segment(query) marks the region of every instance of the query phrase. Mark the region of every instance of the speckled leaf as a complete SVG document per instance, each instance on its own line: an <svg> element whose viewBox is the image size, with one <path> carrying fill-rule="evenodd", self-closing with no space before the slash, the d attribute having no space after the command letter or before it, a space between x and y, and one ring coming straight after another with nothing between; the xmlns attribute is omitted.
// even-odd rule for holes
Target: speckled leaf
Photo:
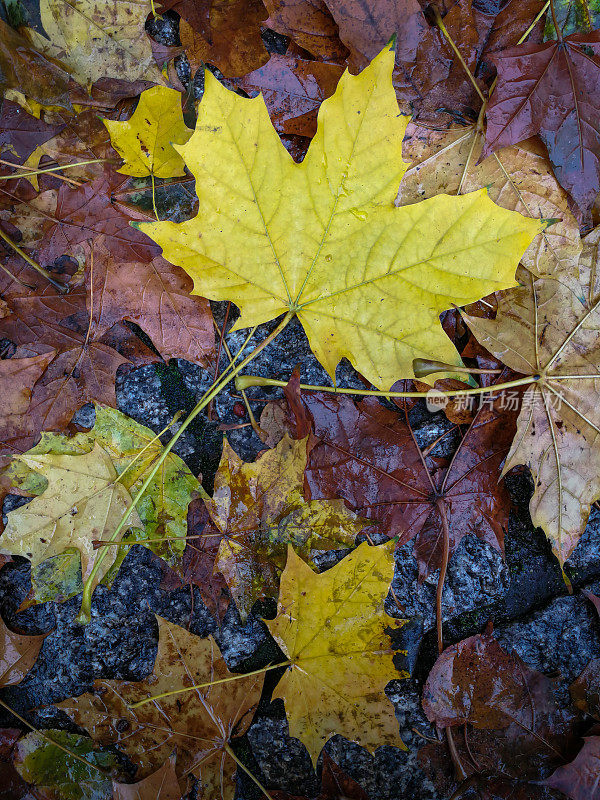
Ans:
<svg viewBox="0 0 600 800"><path fill-rule="evenodd" d="M383 692L388 682L406 676L395 668L388 630L400 628L406 621L392 618L384 611L384 604L394 572L393 543L373 547L365 542L329 570L317 575L289 546L286 568L282 574L277 619L265 623L292 664L275 689L274 696L284 699L291 735L304 743L315 762L322 748L331 736L338 734L371 750L382 745L402 746L392 704Z"/></svg>
<svg viewBox="0 0 600 800"><path fill-rule="evenodd" d="M5 553L24 556L31 560L33 567L71 547L76 547L80 553L83 580L87 579L91 572L95 559L94 541L109 539L131 503L131 495L117 479L118 475L108 454L97 442L91 451L81 455L25 454L16 459L45 478L48 484L43 492L26 505L9 512L7 525L0 540L0 547ZM112 552L96 573L94 586L103 578L118 553ZM128 518L129 525L141 525L137 512L132 511Z"/></svg>
<svg viewBox="0 0 600 800"><path fill-rule="evenodd" d="M433 358L459 365L459 355L439 324L439 313L453 304L467 304L497 289L514 285L514 271L519 258L540 228L540 223L496 206L483 190L457 199L443 195L399 209L392 204L406 166L402 159L402 140L408 118L400 115L391 79L395 54L387 47L357 76L344 73L333 96L321 104L316 134L301 165L294 162L274 130L262 97L247 100L224 88L209 71L205 76L205 88L194 136L179 150L195 179L199 202L198 216L186 222L141 223L139 227L162 247L165 258L186 270L194 280L194 292L213 300L231 300L242 309L236 328L260 324L287 312L298 314L313 351L333 379L339 359L346 356L371 383L386 389L401 377L411 377L414 357Z"/></svg>
<svg viewBox="0 0 600 800"><path fill-rule="evenodd" d="M600 313L596 282L598 253L597 242L600 231L596 229L586 238L581 263L581 281L534 280L530 275L522 287L500 295L496 319L492 320L465 315L466 321L480 343L511 368L526 375L541 375L524 394L515 437L504 467L504 474L516 465L525 464L532 470L535 490L529 504L534 525L543 528L561 565L571 554L584 530L589 516L590 504L600 497L600 419L597 398L600 385Z"/></svg>
<svg viewBox="0 0 600 800"><path fill-rule="evenodd" d="M32 455L57 454L72 455L88 453L98 444L108 454L117 474L124 474L121 484L133 495L137 492L162 449L162 445L153 432L115 409L97 405L95 426L88 432L70 437L45 433L38 445L28 452ZM147 539L164 539L146 545L167 562L172 563L184 552L187 529L187 509L194 492L202 491L199 482L176 454L170 452L136 508ZM44 483L24 467L19 459L7 471L13 483L26 493L39 494L43 489ZM143 545L143 537L138 537Z"/></svg>
<svg viewBox="0 0 600 800"><path fill-rule="evenodd" d="M214 567L225 577L243 619L245 619L255 600L266 597L277 597L280 573L285 566L288 544L292 544L298 553L310 564L315 551L351 547L364 524L341 500L325 501L321 500L305 501L302 491L304 474L307 462L306 440L293 441L286 434L276 447L266 452L253 463L244 463L226 442L216 478L213 496L205 501L215 527L222 535ZM207 539L216 533L213 527L203 534Z"/></svg>
<svg viewBox="0 0 600 800"><path fill-rule="evenodd" d="M124 3L118 0L41 0L40 7L41 22L48 40L33 31L28 32L35 45L46 54L61 59L79 82L85 86L103 77L134 81L140 79L161 83L162 76L154 61L149 39L145 30L145 21L151 10L150 0L128 0Z"/></svg>
<svg viewBox="0 0 600 800"><path fill-rule="evenodd" d="M174 150L172 144L185 144L193 133L184 123L181 103L182 99L181 93L173 89L162 86L157 86L143 92L134 113L128 121L104 119L104 123L110 134L112 145L124 159L124 163L117 171L123 174L138 177L153 175L160 178L182 177L185 173L184 163L180 154Z"/></svg>
<svg viewBox="0 0 600 800"><path fill-rule="evenodd" d="M181 800L182 791L175 772L175 759L172 755L163 765L160 769L136 783L128 784L113 782L113 800Z"/></svg>
<svg viewBox="0 0 600 800"><path fill-rule="evenodd" d="M201 779L205 800L216 798L232 800L235 788L233 777L236 765L227 752L230 738L245 733L251 721L251 712L260 698L264 675L256 675L162 698L133 709L128 705L157 694L211 681L217 681L231 676L217 646L212 638L203 639L159 617L159 642L156 660L152 674L143 681L95 681L94 693L58 704L76 723L85 728L95 740L103 744L114 744L125 753L140 767L140 778L148 776L160 766L176 747L177 751L176 773L180 777L190 772Z"/></svg>
<svg viewBox="0 0 600 800"><path fill-rule="evenodd" d="M112 784L109 772L119 764L114 754L96 749L93 742L89 738L59 730L48 730L43 734L89 763L89 767L60 748L52 744L35 732L27 734L16 744L15 763L18 771L25 780L43 791L43 796L49 800L110 800L112 793Z"/></svg>

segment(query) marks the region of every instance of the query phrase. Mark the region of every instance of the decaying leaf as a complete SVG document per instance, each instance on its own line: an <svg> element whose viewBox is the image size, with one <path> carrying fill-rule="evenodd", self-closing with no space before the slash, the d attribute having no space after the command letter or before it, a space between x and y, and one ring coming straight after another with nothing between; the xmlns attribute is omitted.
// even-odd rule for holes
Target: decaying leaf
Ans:
<svg viewBox="0 0 600 800"><path fill-rule="evenodd" d="M112 195L126 179L106 169L94 180L76 188L62 184L58 191L50 190L43 192L32 200L16 205L11 220L16 226L28 232L27 245L40 263L48 265L64 254L83 260L83 244L103 234L105 245L114 257L127 261L148 261L158 255L160 250L130 224L132 217L125 212L122 207L112 202Z"/></svg>
<svg viewBox="0 0 600 800"><path fill-rule="evenodd" d="M124 784L113 781L113 800L181 800L182 792L175 770L175 759L172 755L163 765L160 769L135 784Z"/></svg>
<svg viewBox="0 0 600 800"><path fill-rule="evenodd" d="M423 706L427 717L441 727L469 725L468 743L465 747L465 763L470 764L468 753L472 753L479 770L525 781L539 778L563 759L562 753L570 746L575 738L574 724L577 717L567 708L562 708L555 696L551 680L541 673L531 669L514 653L508 655L491 634L472 636L447 648L439 657L429 675L423 690Z"/></svg>
<svg viewBox="0 0 600 800"><path fill-rule="evenodd" d="M11 313L0 320L0 335L5 336L18 346L16 355L30 357L55 353L41 377L34 384L23 436L13 437L10 444L16 452L23 452L34 445L42 430L56 430L66 426L77 409L90 400L116 405L114 381L117 369L121 366L153 362L157 357L126 329L116 324L104 336L97 336L86 308L87 294L83 288L75 288L67 295L62 295L28 267L21 264L14 272L14 278L0 278L0 291L7 301Z"/></svg>
<svg viewBox="0 0 600 800"><path fill-rule="evenodd" d="M566 765L558 768L545 782L547 786L559 790L573 800L600 800L600 736L589 736L584 738L584 745L573 761Z"/></svg>
<svg viewBox="0 0 600 800"><path fill-rule="evenodd" d="M371 750L385 744L403 748L392 704L385 696L384 688L391 680L404 677L393 665L393 651L388 631L401 627L406 622L388 616L383 607L393 575L393 546L389 544L373 547L364 543L334 566L320 574L315 573L289 546L286 567L282 575L277 619L265 623L291 663L275 690L274 697L284 698L291 735L304 743L315 762L323 746L332 735L339 734Z"/></svg>
<svg viewBox="0 0 600 800"><path fill-rule="evenodd" d="M125 161L118 171L122 174L139 177L152 175L161 179L185 175L184 163L181 155L171 146L186 144L192 133L184 124L181 103L181 93L164 86L157 86L143 92L133 115L126 121L115 121L104 118L104 123L109 132L112 145Z"/></svg>
<svg viewBox="0 0 600 800"><path fill-rule="evenodd" d="M498 470L508 451L515 428L516 411L505 408L501 398L480 407L449 462L423 455L407 422L396 412L369 398L356 405L348 398L334 398L315 394L303 396L303 403L314 423L314 440L306 475L307 486L312 498L342 497L356 512L370 520L369 533L399 537L400 544L415 539L414 553L419 565L420 578L424 578L442 564L444 519L448 524L449 552L455 551L463 537L469 534L477 535L501 552L511 503L505 488L498 480Z"/></svg>
<svg viewBox="0 0 600 800"><path fill-rule="evenodd" d="M16 747L15 764L20 774L26 781L42 791L44 799L51 800L111 800L111 770L116 769L118 764L115 754L97 749L89 738L61 730L49 730L43 732L47 739L36 732L29 733L19 740ZM89 763L89 766L50 742L48 739L60 745Z"/></svg>
<svg viewBox="0 0 600 800"><path fill-rule="evenodd" d="M520 463L531 468L534 480L534 492L529 504L533 524L543 528L561 565L565 562L575 547L586 525L591 504L600 496L600 484L597 477L600 471L600 421L597 402L599 362L600 313L595 271L598 231L593 231L585 241L580 265L581 281L534 280L530 276L522 287L500 296L496 319L492 320L465 315L467 323L481 344L511 368L526 375L539 376L524 394L515 438L504 466L504 473Z"/></svg>
<svg viewBox="0 0 600 800"><path fill-rule="evenodd" d="M339 38L338 28L324 0L265 0L265 5L270 15L265 24L269 27L281 34L292 37L299 46L323 61L343 61L349 52Z"/></svg>
<svg viewBox="0 0 600 800"><path fill-rule="evenodd" d="M333 800L337 798L341 800L368 800L368 795L360 785L353 779L331 758L327 752L323 750L323 762L320 793L314 800ZM293 796L285 792L269 792L274 800L309 800L305 797Z"/></svg>
<svg viewBox="0 0 600 800"><path fill-rule="evenodd" d="M94 540L108 540L131 503L131 496L125 487L117 480L118 476L110 457L97 443L92 451L83 455L23 455L16 458L47 479L48 485L44 492L25 506L9 512L7 525L0 540L0 548L6 553L25 556L36 566L46 559L70 547L77 547L80 553L83 579L87 579L91 573L95 558ZM95 577L95 585L102 579L114 558L115 553L102 564ZM130 526L142 525L137 512L133 509L128 518Z"/></svg>
<svg viewBox="0 0 600 800"><path fill-rule="evenodd" d="M72 108L70 93L73 85L69 73L64 65L47 58L35 49L23 36L12 29L4 20L0 18L0 85L3 90L10 89L18 90L37 103L68 109Z"/></svg>
<svg viewBox="0 0 600 800"><path fill-rule="evenodd" d="M17 104L5 99L1 101L0 110L2 122L0 133L0 152L8 150L10 155L23 161L40 145L59 134L63 126L59 124L48 124L31 116Z"/></svg>
<svg viewBox="0 0 600 800"><path fill-rule="evenodd" d="M44 433L39 444L26 454L32 457L56 456L73 457L90 454L99 448L108 456L122 487L131 495L136 494L162 450L162 445L153 432L117 410L97 404L95 425L89 432L79 433L71 437ZM137 537L142 545L145 538L152 540L146 545L169 563L173 563L183 552L187 528L186 520L188 505L194 493L200 490L200 484L177 455L170 453L164 461L137 507L140 521L144 529L144 536ZM37 467L20 458L8 469L8 476L22 492L38 495L45 491L46 483L35 471ZM107 538L99 535L96 539Z"/></svg>
<svg viewBox="0 0 600 800"><path fill-rule="evenodd" d="M89 290L88 303L97 337L105 335L114 324L126 320L137 323L150 337L155 347L165 359L182 358L207 367L213 363L215 355L214 325L209 303L205 298L191 296L192 281L180 268L168 263L158 255L154 259L132 262L114 256L106 245L104 236L100 236L94 243L93 260L86 274Z"/></svg>
<svg viewBox="0 0 600 800"><path fill-rule="evenodd" d="M86 728L95 741L105 744L114 744L125 752L140 769L139 774L142 778L152 773L177 749L176 773L179 778L190 772L201 780L205 797L232 800L235 788L233 777L236 766L228 751L230 738L244 734L251 722L251 712L260 699L263 675L252 675L235 680L158 699L134 709L128 707L133 703L163 692L232 677L212 637L203 639L159 617L159 646L153 673L143 681L96 681L94 693L60 703L60 707L79 725Z"/></svg>
<svg viewBox="0 0 600 800"><path fill-rule="evenodd" d="M313 137L317 127L317 113L321 103L333 94L343 71L343 66L305 59L287 54L273 54L264 66L236 80L236 85L253 97L261 91L274 126L279 133Z"/></svg>
<svg viewBox="0 0 600 800"><path fill-rule="evenodd" d="M365 524L340 501L305 501L302 490L307 459L306 440L293 441L286 434L276 447L266 452L254 463L243 463L226 441L216 477L213 496L204 501L214 524L203 533L203 539L215 539L219 542L213 569L223 575L244 620L257 598L277 597L280 575L285 566L288 546L292 544L296 552L311 565L316 552L353 546L357 535Z"/></svg>
<svg viewBox="0 0 600 800"><path fill-rule="evenodd" d="M15 633L6 626L4 622L0 617L0 687L19 684L36 661L44 639L45 635L28 636Z"/></svg>
<svg viewBox="0 0 600 800"><path fill-rule="evenodd" d="M40 7L41 22L48 39L29 31L33 42L42 52L60 59L68 67L75 79L85 86L103 77L133 81L141 79L161 83L162 76L154 61L149 39L145 30L145 21L151 9L149 0L130 0L126 3L113 0L99 4L93 0L41 0Z"/></svg>
<svg viewBox="0 0 600 800"><path fill-rule="evenodd" d="M272 127L263 99L246 100L227 90L209 73L194 135L179 151L195 177L199 203L198 217L184 223L162 222L141 224L140 228L161 246L166 259L181 266L195 279L194 291L212 299L230 299L242 309L237 329L261 323L287 312L298 314L316 356L333 378L338 361L345 355L373 384L388 389L399 377L411 375L414 357L439 358L450 364L459 364L457 352L438 324L438 314L452 303L465 304L503 286L512 286L515 264L540 228L539 223L495 206L483 191L458 198L440 196L413 206L395 208L392 203L406 166L401 158L402 139L408 118L400 116L391 82L394 55L388 47L359 76L343 75L335 95L320 106L318 131L302 164L294 163Z"/></svg>
<svg viewBox="0 0 600 800"><path fill-rule="evenodd" d="M560 41L551 41L540 45L527 43L496 54L493 60L498 70L498 82L487 111L486 152L517 143L539 133L547 148L558 179L584 211L590 208L600 188L600 141L596 125L600 80L600 31L587 34L571 34Z"/></svg>
<svg viewBox="0 0 600 800"><path fill-rule="evenodd" d="M205 24L197 28L192 17L188 19L183 8L184 19L180 26L180 37L192 66L197 69L205 62L213 64L227 77L242 75L260 67L268 60L268 55L260 34L260 27L265 21L267 14L263 3L259 0L203 0L198 5L207 8L207 19Z"/></svg>
<svg viewBox="0 0 600 800"><path fill-rule="evenodd" d="M11 451L13 442L29 435L32 431L33 427L27 413L31 400L32 389L56 354L53 349L46 353L28 358L17 358L0 360L0 391L2 395L2 407L0 411L0 454L5 455Z"/></svg>

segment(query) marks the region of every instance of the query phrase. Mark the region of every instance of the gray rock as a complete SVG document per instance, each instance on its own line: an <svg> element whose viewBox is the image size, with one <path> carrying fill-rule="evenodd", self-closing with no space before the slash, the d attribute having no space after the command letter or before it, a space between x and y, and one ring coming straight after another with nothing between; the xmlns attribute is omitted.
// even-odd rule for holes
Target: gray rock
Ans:
<svg viewBox="0 0 600 800"><path fill-rule="evenodd" d="M580 592L575 595L555 598L544 608L532 614L528 618L500 626L495 630L495 635L503 648L510 652L514 650L528 665L544 673L557 673L566 684L570 683L578 676L589 661L600 656L600 624L597 613L591 604Z"/></svg>
<svg viewBox="0 0 600 800"><path fill-rule="evenodd" d="M509 578L508 570L499 552L474 536L466 536L450 559L442 596L442 617L445 621L478 609L485 609L491 614L490 608L502 598L507 589ZM408 615L421 617L425 632L436 626L436 595L439 571L435 571L420 584L418 580L418 569L416 560L412 554L413 543L409 542L396 551L396 568L392 587Z"/></svg>

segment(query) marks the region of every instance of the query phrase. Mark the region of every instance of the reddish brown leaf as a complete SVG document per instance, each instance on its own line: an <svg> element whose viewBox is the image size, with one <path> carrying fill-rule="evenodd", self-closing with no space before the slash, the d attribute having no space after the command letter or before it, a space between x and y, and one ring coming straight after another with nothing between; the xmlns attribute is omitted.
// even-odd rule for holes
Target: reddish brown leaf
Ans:
<svg viewBox="0 0 600 800"><path fill-rule="evenodd" d="M146 236L130 225L131 219L120 206L111 202L111 194L124 183L123 177L105 168L104 172L94 181L75 188L62 184L56 195L52 189L43 193L31 201L16 207L13 221L22 231L31 225L35 226L35 237L31 244L39 262L49 264L63 254L77 256L77 247L103 233L105 246L115 258L125 261L149 261L159 254L159 248Z"/></svg>
<svg viewBox="0 0 600 800"><path fill-rule="evenodd" d="M600 659L592 659L571 686L570 691L575 706L587 714L600 720Z"/></svg>
<svg viewBox="0 0 600 800"><path fill-rule="evenodd" d="M172 568L164 566L161 588L168 591L192 584L198 587L206 606L218 619L222 620L229 604L229 593L226 582L220 573L214 573L214 565L219 549L222 534L212 524L202 497L190 502L188 513L188 543L180 564Z"/></svg>
<svg viewBox="0 0 600 800"><path fill-rule="evenodd" d="M328 8L338 26L340 39L350 51L350 67L353 72L359 71L377 55L394 34L398 36L396 49L397 59L401 62L414 62L418 44L427 26L418 0L326 0Z"/></svg>
<svg viewBox="0 0 600 800"><path fill-rule="evenodd" d="M46 353L28 358L13 358L0 361L0 393L2 397L2 404L0 412L0 456L12 451L12 442L26 436L31 433L31 425L28 413L33 387L56 354L56 350L50 350Z"/></svg>
<svg viewBox="0 0 600 800"><path fill-rule="evenodd" d="M252 96L262 93L274 126L280 133L312 137L316 130L317 113L321 102L333 94L344 69L341 65L311 61L287 54L279 55L274 54L265 66L237 80L236 85Z"/></svg>
<svg viewBox="0 0 600 800"><path fill-rule="evenodd" d="M172 756L155 772L135 784L124 784L113 781L113 800L181 800L182 792L175 770L175 757Z"/></svg>
<svg viewBox="0 0 600 800"><path fill-rule="evenodd" d="M20 452L32 446L41 430L55 430L65 426L79 407L92 399L113 407L116 402L114 385L116 372L120 365L151 362L156 357L137 340L132 344L133 334L117 325L102 336L97 334L86 310L87 295L83 288L73 289L68 295L61 295L38 275L32 282L35 287L32 292L20 282L5 280L0 290L8 302L11 313L0 321L0 335L9 339L17 345L17 357L29 357L47 355L55 352L43 374L35 383L26 419L27 433L24 437L12 437L10 444L14 450ZM33 272L29 269L16 276L30 283L29 273Z"/></svg>
<svg viewBox="0 0 600 800"><path fill-rule="evenodd" d="M595 595L591 592L587 590L583 589L582 592L585 596L592 604L598 614L600 619L600 598Z"/></svg>
<svg viewBox="0 0 600 800"><path fill-rule="evenodd" d="M339 38L338 28L324 0L265 0L265 5L270 15L264 24L279 33L291 37L299 46L318 58L325 61L343 62L349 53Z"/></svg>
<svg viewBox="0 0 600 800"><path fill-rule="evenodd" d="M7 88L19 90L29 98L43 105L50 106L58 106L70 110L72 107L70 94L74 93L75 85L66 69L62 65L47 58L33 48L24 37L0 19L0 86L3 90Z"/></svg>
<svg viewBox="0 0 600 800"><path fill-rule="evenodd" d="M0 105L1 124L0 129L0 152L8 150L7 154L2 157L11 161L16 157L21 162L27 158L36 148L61 131L63 125L48 125L43 121L35 118L22 109L18 104L5 100Z"/></svg>
<svg viewBox="0 0 600 800"><path fill-rule="evenodd" d="M514 433L516 413L501 408L502 400L498 396L490 407L484 405L480 408L449 465L445 467L430 460L427 468L408 425L398 414L383 407L377 400L368 399L355 406L351 400L308 395L303 399L313 420L315 438L305 479L312 497L341 497L358 513L374 522L371 532L400 537L401 544L416 537L415 550L421 577L440 566L443 540L442 512L448 520L451 554L465 535L473 533L501 551L510 502L505 489L498 481L499 468L508 451Z"/></svg>
<svg viewBox="0 0 600 800"><path fill-rule="evenodd" d="M94 244L94 259L88 261L87 279L93 306L91 310L96 337L101 338L114 323L124 320L135 322L148 334L163 358L184 358L204 366L211 364L215 355L215 341L212 314L207 299L190 295L194 283L180 268L172 265L159 256L148 262L125 263L112 257L104 245L104 236Z"/></svg>
<svg viewBox="0 0 600 800"><path fill-rule="evenodd" d="M600 188L600 137L597 124L600 107L600 30L584 35L570 35L561 41L542 44L526 44L505 50L492 58L498 69L498 84L493 94L487 113L488 124L485 154L539 134L547 147L558 180L583 210L591 206Z"/></svg>
<svg viewBox="0 0 600 800"><path fill-rule="evenodd" d="M205 62L213 64L227 77L239 76L258 68L268 61L268 55L260 34L260 26L265 21L267 14L261 0L209 0L208 5L208 24L205 19L204 12L193 12L193 18L200 16L200 28L196 29L191 21L183 20L180 26L180 39L193 68L197 69Z"/></svg>
<svg viewBox="0 0 600 800"><path fill-rule="evenodd" d="M562 792L573 800L600 800L600 736L584 737L584 745L573 761L565 766L560 767L545 781L546 785Z"/></svg>
<svg viewBox="0 0 600 800"><path fill-rule="evenodd" d="M574 727L577 718L569 709L561 708L555 698L552 681L529 667L515 654L506 654L493 636L486 634L471 637L448 648L440 655L429 675L423 690L423 707L428 718L442 728L467 725L468 745L462 745L463 738L456 728L455 740L464 752L464 764L476 764L478 772L486 772L524 781L538 779L563 760L575 738Z"/></svg>
<svg viewBox="0 0 600 800"><path fill-rule="evenodd" d="M174 10L196 30L209 40L211 36L210 21L210 11L211 5L210 0L160 0L160 11L162 13L168 10Z"/></svg>

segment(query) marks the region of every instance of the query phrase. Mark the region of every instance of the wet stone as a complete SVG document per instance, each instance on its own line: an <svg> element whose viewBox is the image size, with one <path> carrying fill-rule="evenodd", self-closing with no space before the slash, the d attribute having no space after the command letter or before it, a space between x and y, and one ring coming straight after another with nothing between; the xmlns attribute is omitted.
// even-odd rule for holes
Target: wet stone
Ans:
<svg viewBox="0 0 600 800"><path fill-rule="evenodd" d="M503 597L507 589L509 578L507 567L498 551L471 534L462 540L449 562L442 598L442 616L445 621L478 609L489 609ZM396 551L396 568L392 586L407 615L422 618L424 631L432 630L436 624L436 595L439 569L432 573L420 584L418 580L418 568L416 560L412 554L413 543L409 542ZM388 602L391 612L394 607Z"/></svg>

